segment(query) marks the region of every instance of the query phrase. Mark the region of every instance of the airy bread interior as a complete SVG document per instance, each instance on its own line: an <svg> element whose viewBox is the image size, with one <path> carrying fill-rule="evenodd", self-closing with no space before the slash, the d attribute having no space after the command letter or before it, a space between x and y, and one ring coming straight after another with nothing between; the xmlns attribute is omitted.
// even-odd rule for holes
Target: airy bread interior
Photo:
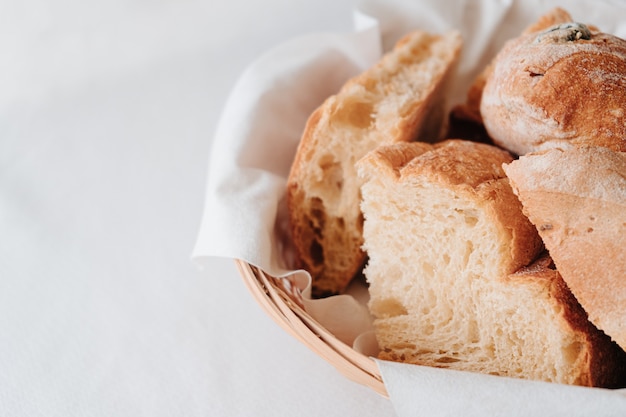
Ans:
<svg viewBox="0 0 626 417"><path fill-rule="evenodd" d="M489 145L453 140L434 145L417 143L386 146L368 154L359 164L360 173L366 180L362 189L365 245L369 258L365 271L371 297L369 307L375 318L375 332L381 349L380 358L418 364L578 385L613 385L616 377L599 376L598 358L602 356L612 367L623 352L586 320L586 316L555 270L548 267L550 259L529 266L542 250L541 241L534 228L524 216L501 167L512 159L506 152Z"/></svg>
<svg viewBox="0 0 626 417"><path fill-rule="evenodd" d="M362 217L359 209L361 180L357 178L355 163L369 151L381 144L415 140L434 141L440 139L445 118L445 84L460 51L461 41L459 34L454 31L444 35L434 35L423 32L414 32L399 41L394 50L386 55L373 67L347 82L337 94L329 98L313 113L308 121L289 176L287 197L294 244L301 267L310 272L313 278L313 294L318 297L342 292L362 266L365 256L362 250Z"/></svg>

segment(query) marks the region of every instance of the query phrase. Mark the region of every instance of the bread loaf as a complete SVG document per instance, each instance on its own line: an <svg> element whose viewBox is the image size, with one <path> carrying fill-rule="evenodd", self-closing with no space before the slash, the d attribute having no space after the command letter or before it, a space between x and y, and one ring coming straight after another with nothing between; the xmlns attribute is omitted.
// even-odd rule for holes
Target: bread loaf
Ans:
<svg viewBox="0 0 626 417"><path fill-rule="evenodd" d="M480 113L480 108L483 91L486 81L490 76L493 70L494 62L492 61L480 72L468 90L467 95L467 99L465 103L457 106L453 109L454 116L459 119L472 121L478 124L482 124L482 117ZM559 24L570 22L572 21L571 15L564 9L558 7L549 11L540 17L523 31L521 35L526 35L542 31Z"/></svg>
<svg viewBox="0 0 626 417"><path fill-rule="evenodd" d="M600 147L570 147L528 154L504 167L514 190L523 204L524 211L530 220L537 228L558 269L568 286L589 315L591 321L615 340L621 347L626 349L626 212L626 153L613 151Z"/></svg>
<svg viewBox="0 0 626 417"><path fill-rule="evenodd" d="M449 140L439 144L405 143L380 147L370 153L358 163L359 173L365 181L362 188L365 248L370 256L365 271L370 293L369 307L374 317L375 333L381 349L379 358L417 364L562 383L596 386L617 386L624 382L625 353L586 319L585 314L546 257L527 268L541 253L543 246L535 228L522 213L520 203L512 190L501 166L513 160L508 153L493 146L465 141Z"/></svg>
<svg viewBox="0 0 626 417"><path fill-rule="evenodd" d="M626 41L580 23L570 22L558 24L540 32L526 33L506 43L494 60L485 81L480 100L480 114L486 130L495 143L519 155L556 146L568 142L579 145L604 146L619 151L626 151Z"/></svg>
<svg viewBox="0 0 626 417"><path fill-rule="evenodd" d="M337 94L327 99L309 118L295 157L287 183L287 200L293 241L300 267L310 272L313 279L313 294L317 297L340 293L361 269L366 256L362 250L362 217L359 207L361 182L357 177L354 165L363 155L380 144L418 140L433 141L439 139L443 130L445 85L460 52L461 38L455 31L440 36L418 31L409 34L399 41L394 49L383 57L378 64L347 82Z"/></svg>

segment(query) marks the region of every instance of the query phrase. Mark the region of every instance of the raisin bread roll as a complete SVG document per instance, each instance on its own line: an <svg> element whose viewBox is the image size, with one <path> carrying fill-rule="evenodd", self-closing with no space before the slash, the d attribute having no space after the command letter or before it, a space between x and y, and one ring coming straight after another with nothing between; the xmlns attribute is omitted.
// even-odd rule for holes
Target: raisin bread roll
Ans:
<svg viewBox="0 0 626 417"><path fill-rule="evenodd" d="M603 146L619 151L626 151L626 41L580 23L570 22L558 24L540 32L527 33L508 42L496 56L485 82L480 101L480 113L486 130L495 143L518 155L552 147L568 142L578 145Z"/></svg>
<svg viewBox="0 0 626 417"><path fill-rule="evenodd" d="M375 318L374 325L382 359L439 367L529 379L592 386L621 386L625 376L625 353L586 319L585 313L554 269L549 268L550 258L544 258L528 267L542 250L542 244L535 228L522 213L520 203L512 191L501 165L513 160L508 153L493 146L466 141L453 140L434 145L413 143L384 146L368 154L359 164L359 172L365 180L363 187L364 238L369 260L364 273L370 285L370 310Z"/></svg>
<svg viewBox="0 0 626 417"><path fill-rule="evenodd" d="M591 321L615 340L622 348L626 349L626 153L613 151L600 147L578 147L570 146L563 149L554 149L540 153L528 154L504 167L515 192L521 200L525 213L537 228L558 269L572 292L587 312Z"/></svg>
<svg viewBox="0 0 626 417"><path fill-rule="evenodd" d="M365 153L381 144L417 140L435 141L439 139L443 131L445 88L446 82L459 56L461 45L460 35L454 31L440 36L419 31L409 34L399 41L394 49L383 57L379 63L347 82L337 94L327 99L309 118L295 157L287 183L287 201L293 240L300 268L307 270L313 277L313 296L318 297L341 293L361 268L365 259L362 249L362 217L359 207L361 182L357 177L354 165Z"/></svg>

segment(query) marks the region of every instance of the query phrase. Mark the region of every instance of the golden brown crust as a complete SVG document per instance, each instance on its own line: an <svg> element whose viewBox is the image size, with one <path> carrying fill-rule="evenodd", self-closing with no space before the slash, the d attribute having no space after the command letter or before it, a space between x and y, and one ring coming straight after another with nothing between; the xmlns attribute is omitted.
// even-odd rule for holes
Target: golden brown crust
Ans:
<svg viewBox="0 0 626 417"><path fill-rule="evenodd" d="M519 155L569 142L580 145L603 146L620 151L626 150L626 47L626 41L611 35L594 31L582 24L571 23L523 35L507 43L494 60L493 68L485 84L481 100L481 114L485 127L495 143Z"/></svg>
<svg viewBox="0 0 626 417"><path fill-rule="evenodd" d="M403 176L424 175L435 179L447 186L456 186L460 185L475 189L482 184L505 177L501 164L511 162L513 158L507 151L489 145L454 139L450 139L434 145L436 152L415 160L403 168L402 172Z"/></svg>
<svg viewBox="0 0 626 417"><path fill-rule="evenodd" d="M472 194L472 198L482 202L491 213L494 224L500 224L510 236L511 263L507 272L512 272L532 262L544 247L534 226L525 217L520 215L522 208L520 202L512 191L501 165L511 162L513 158L508 152L491 145L462 140L450 139L435 145L436 150L426 157L418 158L404 168L402 176L419 175L427 176L441 183L445 187L455 187L463 189L468 193Z"/></svg>
<svg viewBox="0 0 626 417"><path fill-rule="evenodd" d="M453 110L454 115L459 118L471 121L482 125L483 121L480 112L480 105L484 88L487 80L491 75L494 64L493 59L475 79L473 83L468 90L466 102L464 104L456 106ZM530 34L544 30L554 25L573 21L570 14L562 8L557 7L542 15L537 21L526 28L522 34Z"/></svg>
<svg viewBox="0 0 626 417"><path fill-rule="evenodd" d="M626 246L626 154L599 147L580 148L571 146L566 149L556 149L524 156L505 167L506 172L516 193L522 202L525 213L537 228L558 269L571 290L588 313L591 321L608 334L622 347L626 349L626 287L623 282L626 269L626 258L623 251Z"/></svg>
<svg viewBox="0 0 626 417"><path fill-rule="evenodd" d="M357 163L360 165L368 165L376 166L382 173L386 173L390 176L400 177L402 174L401 170L410 162L421 155L434 149L437 145L423 142L409 142L407 143L400 143L389 145L381 145L370 152ZM366 175L364 170L362 175Z"/></svg>

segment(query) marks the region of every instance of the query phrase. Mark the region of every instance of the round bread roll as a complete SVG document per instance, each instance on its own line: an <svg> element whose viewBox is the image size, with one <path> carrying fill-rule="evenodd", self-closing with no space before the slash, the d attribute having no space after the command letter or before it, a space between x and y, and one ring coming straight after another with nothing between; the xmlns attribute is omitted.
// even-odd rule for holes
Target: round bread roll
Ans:
<svg viewBox="0 0 626 417"><path fill-rule="evenodd" d="M577 145L590 145L607 147L617 151L626 151L626 41L613 35L599 32L579 23L572 22L553 26L541 32L527 33L508 42L494 59L493 68L486 81L481 100L480 111L486 130L495 143L518 155L558 146L565 141Z"/></svg>

